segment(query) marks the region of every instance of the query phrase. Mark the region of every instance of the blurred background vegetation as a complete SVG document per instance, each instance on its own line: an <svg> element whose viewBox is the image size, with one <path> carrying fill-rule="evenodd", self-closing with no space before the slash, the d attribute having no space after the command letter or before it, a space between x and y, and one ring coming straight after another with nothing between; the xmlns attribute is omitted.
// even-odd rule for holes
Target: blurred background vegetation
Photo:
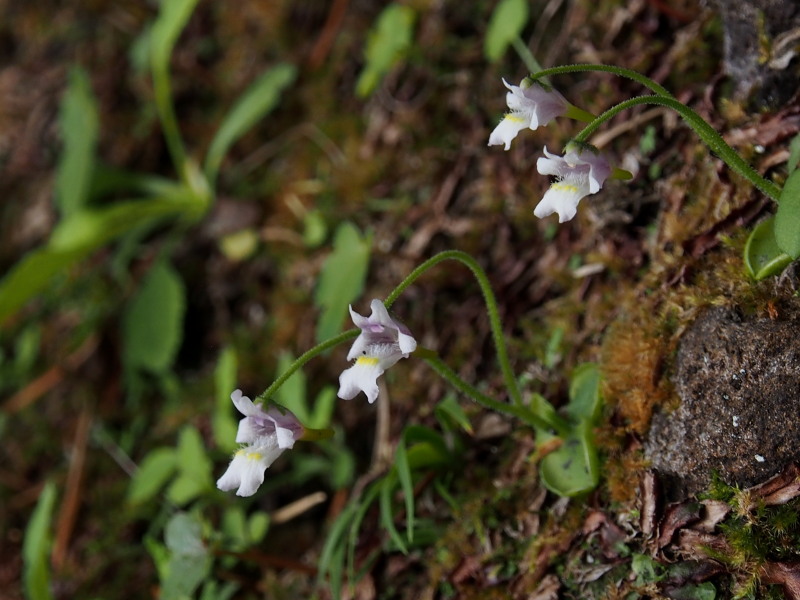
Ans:
<svg viewBox="0 0 800 600"><path fill-rule="evenodd" d="M560 227L531 213L549 182L534 171L542 145L558 152L577 129L570 123L523 135L509 152L486 147L489 133L505 111L503 78L516 83L528 73L531 55L544 67L577 62L612 63L645 72L722 128L743 130L761 117L726 99L720 21L696 2L554 0L527 2L428 0L388 3L342 0L199 2L175 37L157 28L158 3L35 1L4 4L0 31L0 159L4 202L0 203L0 395L0 595L4 598L289 598L339 596L363 598L545 598L554 571L566 572L560 597L588 597L566 558L588 508L627 512L630 436L645 428L650 409L630 402L620 414L611 398L604 438L607 466L599 492L577 502L546 495L537 478L533 432L455 398L424 364L405 361L389 373L379 403L333 401L338 374L346 365L343 347L311 363L282 390L279 400L321 428L333 422L335 440L318 446L301 444L270 467L264 487L250 500L223 493L213 485L229 461L237 418L228 397L235 387L257 396L297 355L348 326L347 303L364 314L372 297L384 297L415 266L440 250L461 249L474 255L489 273L526 393L541 392L557 406L566 402L570 372L581 362L603 360L603 336L627 302L682 278L713 243L701 234L753 200L721 174L702 146L663 109L641 109L618 120L593 140L636 176L632 183L612 182L581 206L578 218ZM479 290L465 268L433 270L405 293L392 308L425 346L437 349L460 375L489 393L502 389ZM409 424L440 430L452 463L417 481L415 542L402 553L378 511L366 508L347 546L324 545L349 502L389 468L402 429ZM595 113L643 91L633 82L597 73L565 76L552 83L573 103ZM627 339L613 363L624 367L645 356L646 378L656 370L650 343L618 328L615 340ZM734 231L715 258L729 274L745 238ZM354 588L342 584L343 571L317 572L321 560L355 566ZM642 309L629 309L646 335L662 332ZM160 97L159 76L172 96L174 115ZM183 143L164 137L172 117ZM391 496L399 529L405 504ZM760 160L779 162L764 143ZM652 392L651 403L665 394L651 381Z"/></svg>

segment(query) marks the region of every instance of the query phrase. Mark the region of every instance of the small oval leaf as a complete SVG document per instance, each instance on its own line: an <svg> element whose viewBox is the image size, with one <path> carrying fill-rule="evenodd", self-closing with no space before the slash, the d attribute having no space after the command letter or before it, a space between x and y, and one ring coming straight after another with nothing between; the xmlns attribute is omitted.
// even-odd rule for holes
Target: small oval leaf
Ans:
<svg viewBox="0 0 800 600"><path fill-rule="evenodd" d="M790 256L782 252L775 239L773 227L774 218L770 217L760 223L754 228L747 241L744 252L744 260L746 268L750 276L758 281L767 277L781 272L793 260Z"/></svg>
<svg viewBox="0 0 800 600"><path fill-rule="evenodd" d="M774 222L774 229L775 239L779 248L793 259L800 257L800 171L794 170L787 180L781 192L777 211Z"/></svg>

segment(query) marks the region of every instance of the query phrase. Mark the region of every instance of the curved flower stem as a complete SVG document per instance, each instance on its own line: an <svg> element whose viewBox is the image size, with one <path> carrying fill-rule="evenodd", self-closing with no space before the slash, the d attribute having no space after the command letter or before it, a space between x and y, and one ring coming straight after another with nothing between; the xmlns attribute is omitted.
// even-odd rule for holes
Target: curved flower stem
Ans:
<svg viewBox="0 0 800 600"><path fill-rule="evenodd" d="M342 333L319 344L313 348L307 351L295 360L284 373L279 376L265 391L256 398L257 401L263 402L270 398L295 372L310 360L323 352L344 342L354 338L358 335L360 330L356 329L351 329Z"/></svg>
<svg viewBox="0 0 800 600"><path fill-rule="evenodd" d="M691 108L673 98L659 95L649 95L636 97L622 102L604 112L585 128L573 139L577 142L584 142L604 123L619 113L632 107L644 104L652 104L665 106L676 111L710 149L720 157L730 168L750 181L755 187L768 196L777 201L781 192L780 188L763 177L732 148L727 144L719 133Z"/></svg>
<svg viewBox="0 0 800 600"><path fill-rule="evenodd" d="M424 273L437 264L446 260L457 260L469 268L475 277L482 291L489 318L498 360L500 365L508 392L517 406L522 406L522 397L517 381L510 364L496 300L486 273L472 256L464 252L456 250L442 252L430 258L417 267L389 294L384 303L388 309L405 289L406 289Z"/></svg>
<svg viewBox="0 0 800 600"><path fill-rule="evenodd" d="M659 95L671 98L674 97L668 90L648 77L636 71L626 68L608 65L596 64L573 64L554 67L531 73L531 78L545 78L551 76L569 73L593 71L598 72L608 72L616 75L634 80Z"/></svg>
<svg viewBox="0 0 800 600"><path fill-rule="evenodd" d="M533 427L548 430L555 430L562 437L566 437L570 429L566 421L555 415L542 415L535 413L525 406L519 405L512 405L494 400L463 380L434 353L428 350L422 358L430 365L432 369L455 388L486 408L505 414L513 416Z"/></svg>

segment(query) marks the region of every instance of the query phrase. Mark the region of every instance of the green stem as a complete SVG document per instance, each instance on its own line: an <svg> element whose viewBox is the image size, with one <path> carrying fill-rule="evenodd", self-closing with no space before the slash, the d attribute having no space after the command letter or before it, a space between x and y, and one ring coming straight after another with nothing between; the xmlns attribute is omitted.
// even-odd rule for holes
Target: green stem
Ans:
<svg viewBox="0 0 800 600"><path fill-rule="evenodd" d="M406 289L424 273L437 264L446 260L457 260L469 268L475 277L482 291L489 319L498 360L509 393L517 406L522 406L522 396L515 376L510 364L496 300L486 273L472 256L464 252L456 250L442 252L430 258L417 267L389 294L384 303L388 309L405 289Z"/></svg>
<svg viewBox="0 0 800 600"><path fill-rule="evenodd" d="M302 435L297 441L312 442L316 442L332 438L334 435L334 430L329 428L321 429L304 428Z"/></svg>
<svg viewBox="0 0 800 600"><path fill-rule="evenodd" d="M531 72L538 72L542 70L540 63L536 59L526 44L522 40L518 35L510 41L514 49L525 64L527 69Z"/></svg>
<svg viewBox="0 0 800 600"><path fill-rule="evenodd" d="M255 400L263 402L267 400L300 368L310 360L325 351L357 336L361 331L357 329L350 329L317 345L303 354L293 362L285 372L280 376L261 394Z"/></svg>
<svg viewBox="0 0 800 600"><path fill-rule="evenodd" d="M768 196L777 201L780 195L780 188L763 177L734 150L727 144L719 133L691 108L671 97L654 95L636 97L622 102L604 112L578 134L575 138L575 142L584 142L604 123L619 113L637 105L652 104L665 106L678 112L686 122L709 148L721 158L729 167L752 183L755 187Z"/></svg>
<svg viewBox="0 0 800 600"><path fill-rule="evenodd" d="M554 430L562 437L566 437L569 431L569 425L563 420L555 415L542 415L532 412L528 407L520 405L512 405L496 401L462 379L437 356L426 353L423 359L430 365L432 369L455 388L490 410L516 417L532 427L548 430Z"/></svg>
<svg viewBox="0 0 800 600"><path fill-rule="evenodd" d="M573 105L569 104L565 113L564 114L565 117L584 122L589 123L593 121L596 117L591 113Z"/></svg>
<svg viewBox="0 0 800 600"><path fill-rule="evenodd" d="M569 73L593 71L596 72L607 72L636 81L659 95L671 98L674 97L668 90L648 77L630 69L615 66L598 64L575 64L571 65L565 65L536 71L531 73L531 78L545 78L551 76Z"/></svg>

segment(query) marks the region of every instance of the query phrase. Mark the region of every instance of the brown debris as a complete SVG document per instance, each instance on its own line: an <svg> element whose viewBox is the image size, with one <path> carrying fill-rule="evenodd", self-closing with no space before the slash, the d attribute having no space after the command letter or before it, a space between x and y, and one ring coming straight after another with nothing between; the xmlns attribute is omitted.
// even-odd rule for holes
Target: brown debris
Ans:
<svg viewBox="0 0 800 600"><path fill-rule="evenodd" d="M777 584L782 586L788 600L800 600L800 563L790 563L772 562L763 566L761 572L761 582L765 584Z"/></svg>

